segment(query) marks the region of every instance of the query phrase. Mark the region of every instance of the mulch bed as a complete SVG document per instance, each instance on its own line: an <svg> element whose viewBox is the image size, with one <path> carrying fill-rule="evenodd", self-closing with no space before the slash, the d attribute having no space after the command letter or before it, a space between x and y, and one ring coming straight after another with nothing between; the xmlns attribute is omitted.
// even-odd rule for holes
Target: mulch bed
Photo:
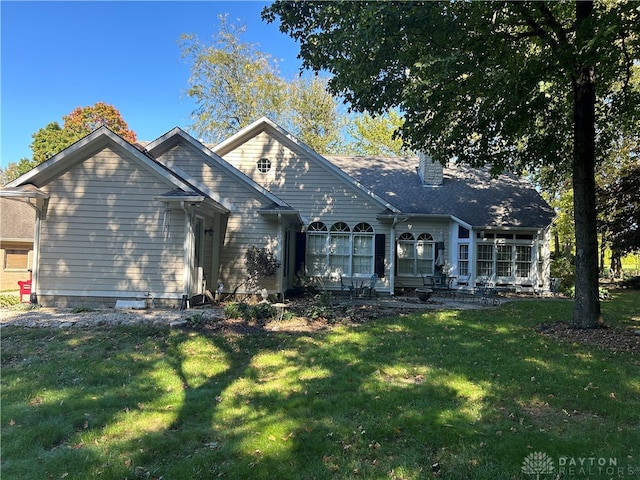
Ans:
<svg viewBox="0 0 640 480"><path fill-rule="evenodd" d="M575 329L569 323L560 322L541 324L538 328L538 332L552 337L560 341L589 345L616 352L633 352L640 353L640 330L605 326L593 329Z"/></svg>

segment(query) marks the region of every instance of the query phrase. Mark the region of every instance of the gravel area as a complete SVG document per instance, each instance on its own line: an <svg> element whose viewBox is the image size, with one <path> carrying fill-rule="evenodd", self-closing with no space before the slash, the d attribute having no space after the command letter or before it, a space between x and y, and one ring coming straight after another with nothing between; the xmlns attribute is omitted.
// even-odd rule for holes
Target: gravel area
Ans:
<svg viewBox="0 0 640 480"><path fill-rule="evenodd" d="M199 315L203 319L210 321L224 318L223 309L218 307L205 309L173 310L156 309L148 310L122 309L101 309L79 312L75 312L71 309L38 307L30 310L25 310L21 308L6 308L0 309L0 328L8 326L21 326L31 328L56 328L87 327L105 325L125 325L148 324L175 326L183 325L195 315Z"/></svg>

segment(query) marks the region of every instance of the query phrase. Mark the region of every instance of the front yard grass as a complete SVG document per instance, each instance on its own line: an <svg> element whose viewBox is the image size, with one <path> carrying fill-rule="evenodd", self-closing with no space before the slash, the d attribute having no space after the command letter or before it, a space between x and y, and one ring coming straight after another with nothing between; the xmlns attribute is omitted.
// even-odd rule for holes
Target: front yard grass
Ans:
<svg viewBox="0 0 640 480"><path fill-rule="evenodd" d="M320 333L229 335L154 327L122 327L86 329L28 329L8 326L2 329L1 479L212 479L492 479L559 478L640 478L640 360L638 352L622 352L553 339L536 331L538 324L571 320L570 300L524 300L482 310L429 312L378 320L358 327L339 326ZM636 292L620 293L602 305L609 325L640 329L640 306ZM551 461L523 468L525 459L536 452Z"/></svg>

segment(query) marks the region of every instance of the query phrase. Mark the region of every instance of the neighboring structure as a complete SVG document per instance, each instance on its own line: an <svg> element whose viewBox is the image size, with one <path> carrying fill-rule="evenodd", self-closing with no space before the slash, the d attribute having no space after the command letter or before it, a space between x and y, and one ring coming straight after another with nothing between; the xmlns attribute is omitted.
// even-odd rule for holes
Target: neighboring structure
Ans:
<svg viewBox="0 0 640 480"><path fill-rule="evenodd" d="M510 174L493 179L482 171L462 167L448 168L433 164L429 158L322 157L269 120L264 117L210 150L177 127L145 147L129 144L104 126L0 190L0 196L38 197L33 271L34 291L40 303L63 305L112 302L117 299L153 299L156 304L185 305L187 299L223 284L225 292L246 292L241 285L245 278L244 256L249 246L267 247L282 263L275 277L260 280L271 293L285 293L303 277L320 277L326 287L340 290L340 280L367 284L374 273L377 277L376 291L392 295L396 289L422 286L423 277L446 275L454 288L463 288L487 281L514 288L549 289L549 229L554 213L530 184Z"/></svg>
<svg viewBox="0 0 640 480"><path fill-rule="evenodd" d="M29 280L32 261L33 242L35 218L35 209L23 201L6 198L0 198L0 254L2 261L2 269L0 277L0 291L18 291L18 281Z"/></svg>

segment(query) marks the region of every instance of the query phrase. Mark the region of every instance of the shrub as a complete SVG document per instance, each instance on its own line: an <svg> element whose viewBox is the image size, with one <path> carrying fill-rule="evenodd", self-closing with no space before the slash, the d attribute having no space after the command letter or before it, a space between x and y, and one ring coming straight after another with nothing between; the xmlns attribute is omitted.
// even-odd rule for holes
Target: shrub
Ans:
<svg viewBox="0 0 640 480"><path fill-rule="evenodd" d="M562 256L553 260L550 267L551 277L559 278L560 282L557 290L561 292L566 292L574 286L575 268L575 263L573 257Z"/></svg>
<svg viewBox="0 0 640 480"><path fill-rule="evenodd" d="M16 295L0 295L0 307L6 307L20 304L20 300L18 296Z"/></svg>
<svg viewBox="0 0 640 480"><path fill-rule="evenodd" d="M233 302L225 305L224 310L227 318L241 318L246 321L270 318L274 317L276 313L275 307L267 303L259 303L250 305L243 302Z"/></svg>

